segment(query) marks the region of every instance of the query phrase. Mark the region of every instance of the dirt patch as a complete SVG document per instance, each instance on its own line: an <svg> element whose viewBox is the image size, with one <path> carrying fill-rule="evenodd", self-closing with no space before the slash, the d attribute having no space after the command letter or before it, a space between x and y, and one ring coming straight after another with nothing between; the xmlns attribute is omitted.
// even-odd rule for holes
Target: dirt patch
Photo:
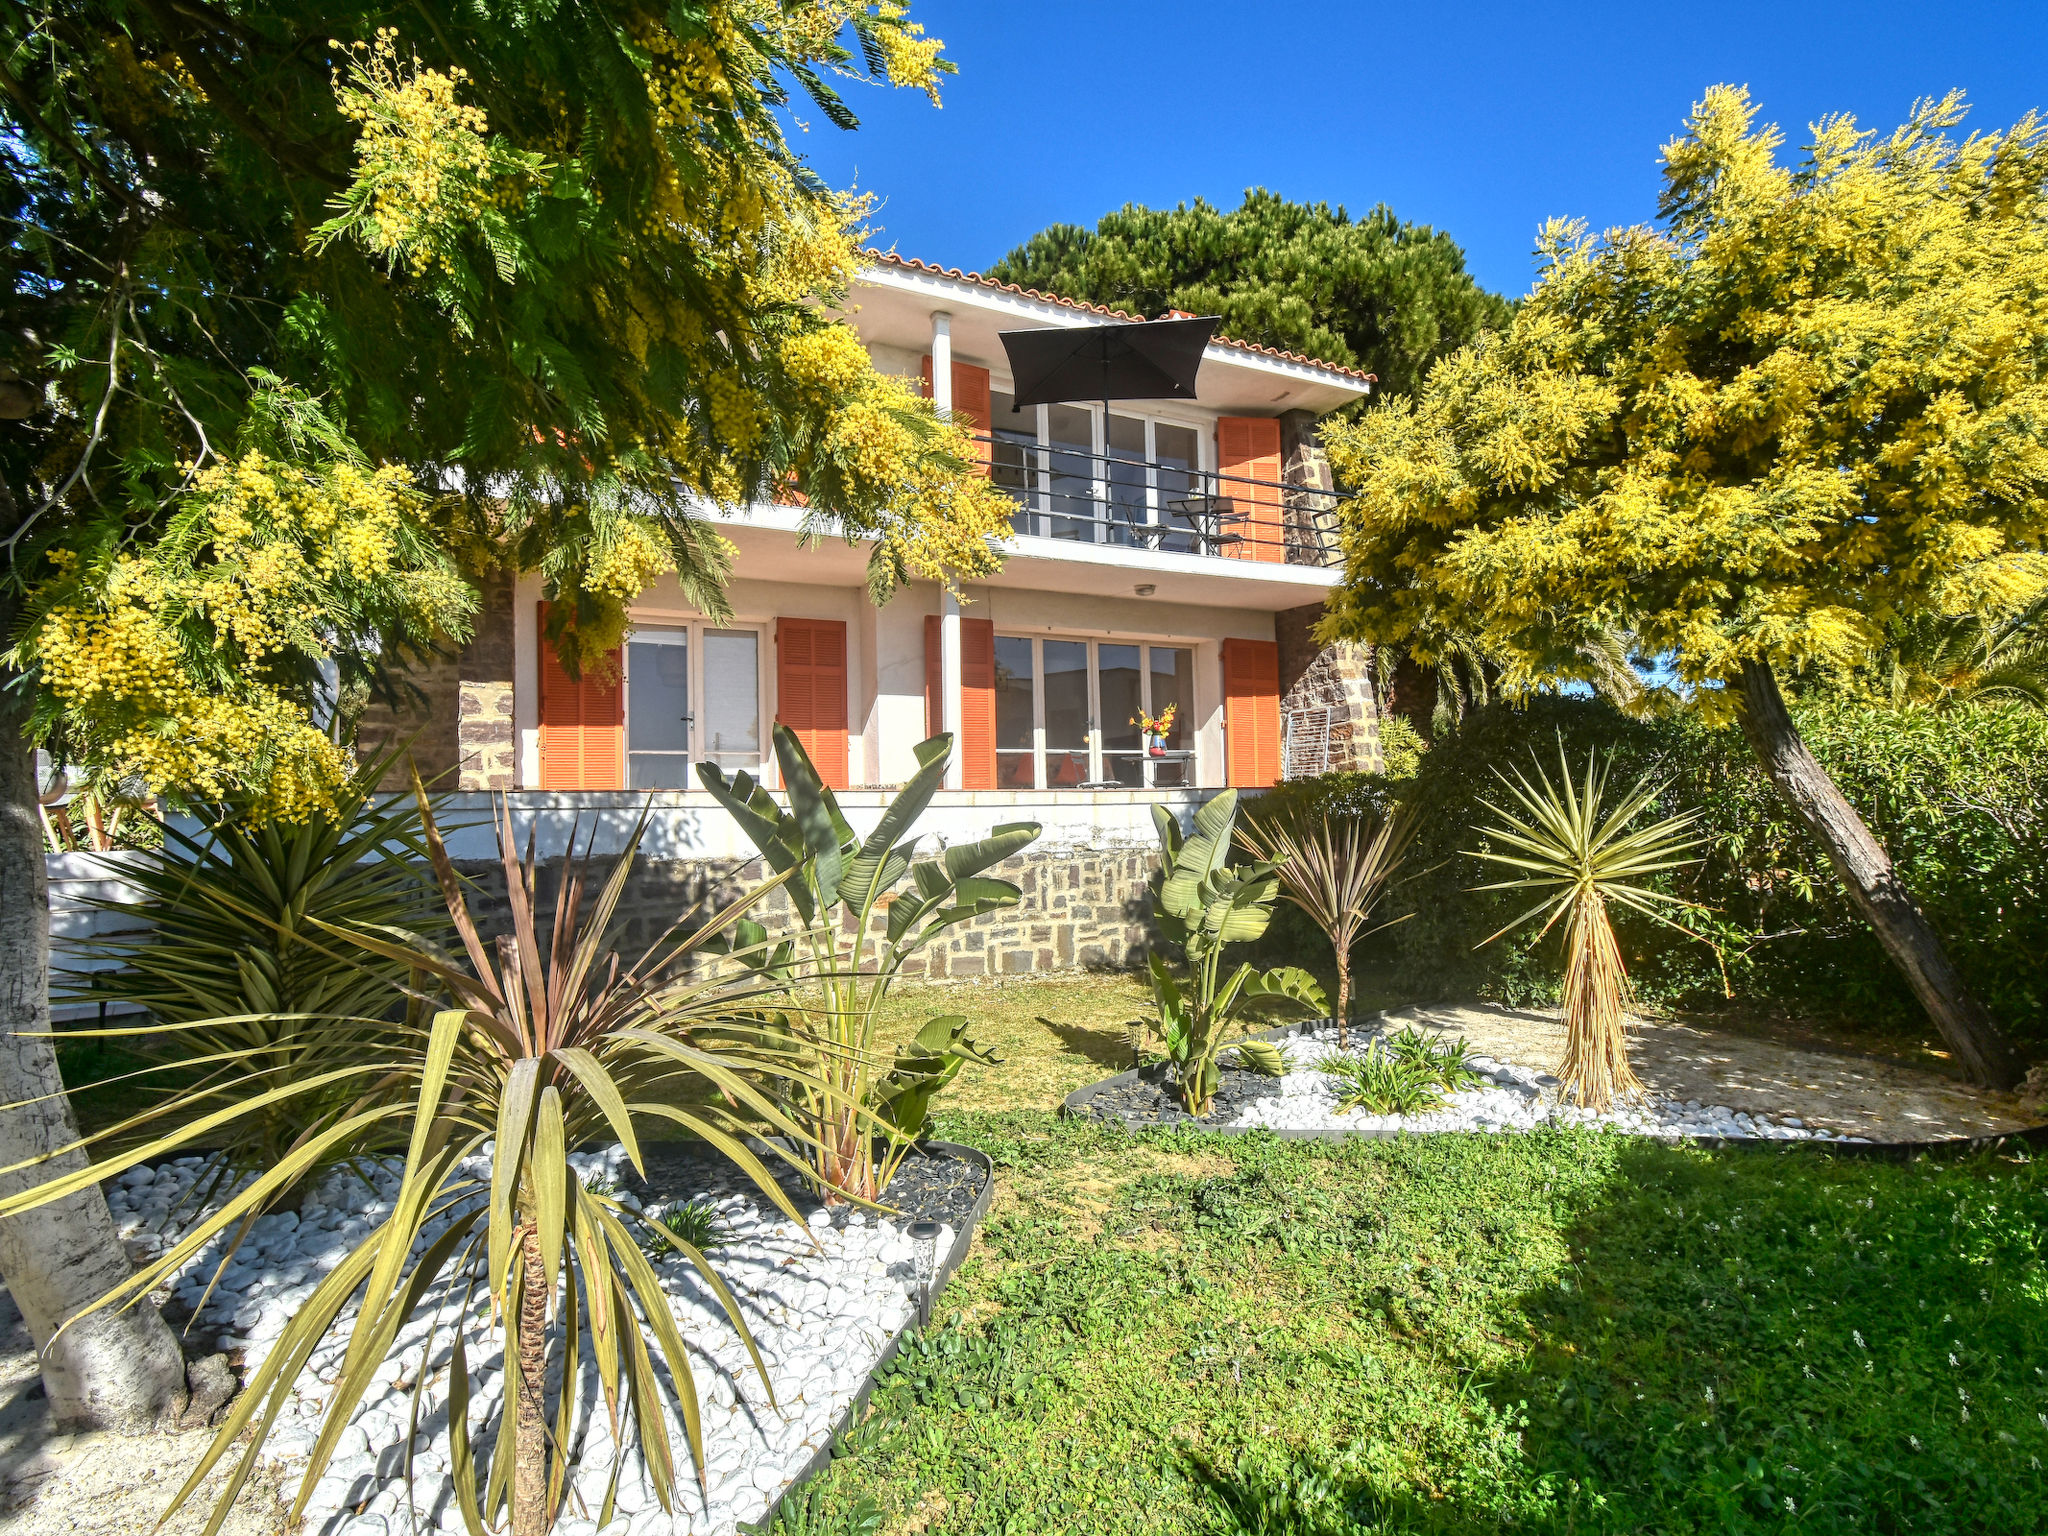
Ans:
<svg viewBox="0 0 2048 1536"><path fill-rule="evenodd" d="M31 1337L12 1300L0 1289L0 1532L70 1533L74 1536L153 1536L163 1512L212 1441L212 1431L161 1432L138 1438L102 1434L62 1435L50 1424ZM259 1467L222 1529L222 1536L276 1536L284 1527L276 1472ZM162 1530L163 1536L199 1536L240 1450L231 1453Z"/></svg>
<svg viewBox="0 0 2048 1536"><path fill-rule="evenodd" d="M2000 1134L2026 1129L2039 1122L2014 1096L1975 1089L1946 1077L1877 1058L1833 1052L1705 1028L1683 1020L1643 1021L1631 1031L1630 1056L1644 1082L1657 1094L1781 1118L1789 1115L1830 1130L1881 1141L1920 1141ZM1562 1017L1553 1010L1518 1010L1486 1005L1441 1005L1393 1010L1383 1016L1395 1029L1408 1025L1434 1033L1465 1036L1477 1052L1531 1067L1552 1068L1562 1054Z"/></svg>

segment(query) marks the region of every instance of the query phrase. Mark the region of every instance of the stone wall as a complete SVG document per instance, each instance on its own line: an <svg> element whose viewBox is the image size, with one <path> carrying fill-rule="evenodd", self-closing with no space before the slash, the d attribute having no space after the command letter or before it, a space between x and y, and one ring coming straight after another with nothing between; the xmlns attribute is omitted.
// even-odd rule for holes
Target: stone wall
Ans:
<svg viewBox="0 0 2048 1536"><path fill-rule="evenodd" d="M1332 564L1334 553L1334 477L1321 444L1316 414L1299 409L1283 412L1279 418L1281 430L1282 481L1305 490L1285 493L1284 524L1286 535L1285 559L1291 564Z"/></svg>
<svg viewBox="0 0 2048 1536"><path fill-rule="evenodd" d="M1330 709L1330 771L1384 771L1384 759L1379 736L1377 694L1373 679L1374 657L1371 647L1343 641L1325 648L1314 640L1313 631L1324 615L1321 603L1281 611L1274 616L1278 649L1283 723L1293 712L1322 708Z"/></svg>
<svg viewBox="0 0 2048 1536"><path fill-rule="evenodd" d="M1020 905L952 927L906 964L905 974L944 979L969 979L1141 965L1157 937L1150 923L1147 881L1159 858L1155 850L1132 848L1033 851L1007 860L987 873L1020 886ZM740 896L763 874L759 861L689 861L642 859L636 863L621 902L614 946L625 965L634 962L685 913L708 914ZM487 937L511 931L501 866L467 862L462 870L472 883L471 911ZM794 925L794 915L786 891L777 890L754 913L774 933ZM558 860L542 864L538 883L544 914L551 914L560 867ZM586 902L593 900L611 861L602 856L592 861Z"/></svg>
<svg viewBox="0 0 2048 1536"><path fill-rule="evenodd" d="M480 597L472 634L465 644L447 643L439 653L409 669L399 681L410 697L402 708L375 703L364 710L356 729L358 759L368 758L410 737L412 759L429 785L462 791L512 788L515 750L513 699L513 576L506 570L473 577ZM382 789L404 790L410 780L402 762L385 776Z"/></svg>
<svg viewBox="0 0 2048 1536"><path fill-rule="evenodd" d="M516 754L514 699L514 578L509 571L499 570L480 580L480 602L474 635L462 651L459 664L458 788L467 791L512 789Z"/></svg>

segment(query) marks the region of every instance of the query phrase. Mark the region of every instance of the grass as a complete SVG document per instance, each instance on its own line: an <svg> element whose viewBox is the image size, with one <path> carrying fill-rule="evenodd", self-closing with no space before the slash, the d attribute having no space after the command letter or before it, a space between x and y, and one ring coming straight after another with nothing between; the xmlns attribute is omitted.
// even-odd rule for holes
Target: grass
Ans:
<svg viewBox="0 0 2048 1536"><path fill-rule="evenodd" d="M1016 1113L950 1117L945 1133L987 1148L1001 1161L998 1203L946 1299L951 1318L911 1344L805 1504L804 1532L1028 1533L1647 1532L2038 1532L2048 1499L2048 1182L2038 1165L2003 1158L1893 1166L1786 1148L1707 1152L1582 1130L1341 1144L1114 1132Z"/></svg>
<svg viewBox="0 0 2048 1536"><path fill-rule="evenodd" d="M999 1160L998 1202L947 1297L948 1320L910 1343L835 1462L784 1524L791 1536L1015 1536L1126 1532L1285 1536L1372 1532L2035 1533L2048 1497L2048 1176L2014 1159L1890 1166L1785 1147L1706 1152L1581 1130L1337 1144L1114 1131L1057 1121L1048 1112L1066 1092L1128 1064L1124 1025L1148 1000L1135 978L1107 976L899 990L882 1036L905 1039L932 1012L965 1011L1008 1062L966 1074L941 1102L941 1133L988 1148ZM72 1040L60 1049L87 1123L119 1106L126 1090L84 1086L124 1064L106 1044Z"/></svg>
<svg viewBox="0 0 2048 1536"><path fill-rule="evenodd" d="M973 1017L975 1039L1004 1052L1008 1060L998 1069L968 1068L938 1102L940 1112L1056 1108L1067 1093L1133 1065L1125 1024L1152 1011L1149 987L1137 973L1081 973L1041 979L947 985L905 984L893 991L885 1009L879 1037L890 1045L907 1038L934 1013L961 1012ZM1364 1016L1409 1000L1359 985L1354 981L1354 1014Z"/></svg>

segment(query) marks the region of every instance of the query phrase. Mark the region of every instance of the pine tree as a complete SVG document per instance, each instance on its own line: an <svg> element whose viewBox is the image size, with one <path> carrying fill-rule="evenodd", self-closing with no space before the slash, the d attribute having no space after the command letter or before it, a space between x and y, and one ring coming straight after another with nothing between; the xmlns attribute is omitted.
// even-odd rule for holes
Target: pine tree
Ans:
<svg viewBox="0 0 2048 1536"><path fill-rule="evenodd" d="M1104 217L1093 230L1056 224L1030 238L990 269L990 275L1007 282L1152 317L1169 308L1221 316L1226 335L1374 372L1382 395L1411 393L1437 359L1508 322L1509 304L1480 287L1465 269L1463 251L1446 233L1401 221L1383 204L1354 221L1341 206L1296 204L1263 189L1250 189L1238 209L1225 213L1200 199L1167 211L1130 204Z"/></svg>

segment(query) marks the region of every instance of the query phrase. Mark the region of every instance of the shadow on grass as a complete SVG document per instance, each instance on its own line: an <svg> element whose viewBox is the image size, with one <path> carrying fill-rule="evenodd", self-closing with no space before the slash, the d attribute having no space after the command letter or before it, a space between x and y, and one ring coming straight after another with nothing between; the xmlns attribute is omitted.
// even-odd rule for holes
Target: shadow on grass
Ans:
<svg viewBox="0 0 2048 1536"><path fill-rule="evenodd" d="M1034 1020L1059 1040L1063 1050L1105 1068L1108 1075L1134 1066L1132 1045L1127 1032L1061 1023L1039 1014Z"/></svg>
<svg viewBox="0 0 2048 1536"><path fill-rule="evenodd" d="M1502 1322L1534 1339L1518 1370L1492 1380L1488 1395L1497 1412L1518 1420L1529 1470L1549 1480L1562 1524L1591 1529L2016 1533L2035 1529L2048 1502L2048 1374L2048 1307L2043 1306L2048 1184L2023 1157L1890 1165L1794 1146L1705 1151L1638 1141L1621 1154L1603 1198L1567 1225L1571 1264L1551 1285L1521 1297Z"/></svg>
<svg viewBox="0 0 2048 1536"><path fill-rule="evenodd" d="M1795 1148L1707 1150L1633 1142L1577 1210L1558 1211L1570 1258L1548 1285L1501 1298L1490 1329L1496 1341L1528 1340L1505 1371L1499 1353L1455 1336L1445 1296L1422 1285L1373 1297L1395 1329L1451 1356L1476 1389L1459 1414L1478 1434L1400 1449L1251 1443L1233 1461L1191 1460L1186 1471L1223 1530L1243 1536L1334 1536L1338 1533L1479 1531L1752 1533L1802 1531L2020 1536L2048 1528L2048 1182L2023 1155L1892 1165ZM1473 1455L1488 1440L1502 1455Z"/></svg>

